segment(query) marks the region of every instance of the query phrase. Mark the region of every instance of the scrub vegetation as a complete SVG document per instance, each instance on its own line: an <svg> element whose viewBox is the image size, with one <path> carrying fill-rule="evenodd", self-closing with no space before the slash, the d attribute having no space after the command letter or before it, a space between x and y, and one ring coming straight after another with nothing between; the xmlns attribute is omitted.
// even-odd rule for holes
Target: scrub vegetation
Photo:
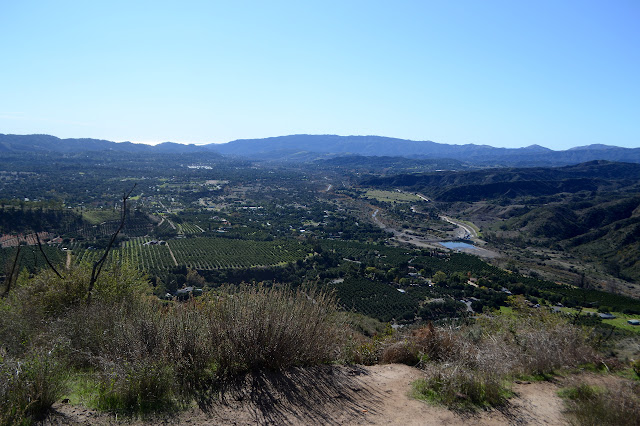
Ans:
<svg viewBox="0 0 640 426"><path fill-rule="evenodd" d="M74 267L61 279L47 270L31 278L23 275L8 296L0 302L0 338L3 343L0 369L2 376L0 422L4 424L28 423L42 418L54 402L71 393L73 398L97 409L133 414L178 409L195 400L201 403L233 377L255 370L281 370L296 366L311 366L336 360L340 352L343 328L336 315L335 300L330 296L312 289L268 287L224 288L188 302L163 302L151 295L151 289L145 278L134 269L127 266L114 267L103 274L97 283L91 303L87 304L87 282L90 272L87 268Z"/></svg>

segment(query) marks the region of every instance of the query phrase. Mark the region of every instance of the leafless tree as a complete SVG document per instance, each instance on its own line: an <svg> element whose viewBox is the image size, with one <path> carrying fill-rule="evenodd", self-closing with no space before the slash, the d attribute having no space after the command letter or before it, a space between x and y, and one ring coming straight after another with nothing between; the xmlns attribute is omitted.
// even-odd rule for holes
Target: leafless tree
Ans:
<svg viewBox="0 0 640 426"><path fill-rule="evenodd" d="M18 245L17 249L11 269L9 274L5 280L5 289L3 293L2 297L6 297L9 293L10 291L14 273L16 271L20 253L21 251L21 247L22 246Z"/></svg>
<svg viewBox="0 0 640 426"><path fill-rule="evenodd" d="M91 296L93 288L97 280L108 257L108 255L118 235L124 226L126 217L126 203L136 186L136 183L129 192L123 194L119 226L112 235L104 252L100 259L94 262L87 292L87 305L91 304Z"/></svg>
<svg viewBox="0 0 640 426"><path fill-rule="evenodd" d="M56 269L50 261L47 256L43 249L38 233L36 231L36 238L39 249L45 260L47 264L53 271L58 277L62 279L63 277Z"/></svg>

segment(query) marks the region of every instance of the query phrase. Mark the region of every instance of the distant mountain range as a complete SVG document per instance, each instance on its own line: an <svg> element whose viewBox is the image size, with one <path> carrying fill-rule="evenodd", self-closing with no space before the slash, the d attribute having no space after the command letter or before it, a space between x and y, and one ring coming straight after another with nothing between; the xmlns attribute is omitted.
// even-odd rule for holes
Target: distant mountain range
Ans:
<svg viewBox="0 0 640 426"><path fill-rule="evenodd" d="M67 154L83 152L108 151L113 151L137 153L190 153L203 150L202 148L192 144L188 145L179 143L167 142L153 146L140 143L122 142L115 142L104 140L86 138L76 139L61 139L55 136L39 134L27 135L0 134L0 155L3 153L60 153Z"/></svg>
<svg viewBox="0 0 640 426"><path fill-rule="evenodd" d="M596 160L620 161L640 163L640 148L624 148L600 144L577 147L561 151L556 151L537 145L520 148L498 148L485 145L450 145L427 141L416 141L377 136L297 135L284 136L259 139L243 139L221 144L198 145L167 142L152 146L127 142L115 142L93 139L62 139L48 135L10 135L0 134L0 153L40 152L45 153L73 153L91 151L116 151L136 153L158 153L179 154L206 151L260 161L274 161L307 162L345 156L390 156L417 159L450 159L478 166L560 166Z"/></svg>

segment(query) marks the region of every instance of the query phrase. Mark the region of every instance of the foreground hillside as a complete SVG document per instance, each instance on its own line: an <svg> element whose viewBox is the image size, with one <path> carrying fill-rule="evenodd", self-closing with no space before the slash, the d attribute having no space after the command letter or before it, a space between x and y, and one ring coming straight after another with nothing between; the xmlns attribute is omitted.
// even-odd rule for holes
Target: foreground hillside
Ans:
<svg viewBox="0 0 640 426"><path fill-rule="evenodd" d="M173 416L161 416L126 423L137 425L164 423L175 424L207 425L213 423L235 425L274 424L306 425L310 424L415 425L469 424L480 425L566 425L569 420L562 399L557 393L564 386L579 379L601 384L616 379L590 374L557 378L551 381L534 382L522 381L513 387L514 396L506 408L474 412L453 411L441 406L429 405L410 396L412 383L421 377L421 370L400 363L371 366L331 367L292 370L283 374L257 374L226 396L224 400L205 411L195 408ZM115 422L116 416L58 402L44 425L109 425Z"/></svg>
<svg viewBox="0 0 640 426"><path fill-rule="evenodd" d="M545 307L533 307L523 296L509 298L510 310L493 311L462 321L451 320L434 327L432 322L396 330L388 324L340 310L331 295L304 286L294 291L285 287L259 285L219 288L197 299L164 301L153 297L144 276L125 266L111 265L96 280L88 267L72 267L59 271L47 270L32 277L23 272L15 283L7 282L0 299L0 425L29 424L44 420L50 424L108 424L124 418L127 422L216 423L244 424L325 423L421 424L427 415L435 423L459 423L471 419L486 425L514 420L525 423L542 416L553 423L562 420L558 410L548 412L534 408L551 399L551 407L560 405L552 393L562 385L567 396L563 405L573 417L591 416L589 407L601 407L594 417L604 424L620 424L639 415L638 382L628 379L601 388L581 378L555 386L552 378L586 368L603 373L615 372L629 377L640 376L640 364L621 354L614 358L622 343L636 347L626 353L638 359L637 336L634 332L615 331L576 313L568 316ZM532 380L553 381L521 387ZM413 367L388 366L399 362ZM415 399L435 404L434 409Z"/></svg>

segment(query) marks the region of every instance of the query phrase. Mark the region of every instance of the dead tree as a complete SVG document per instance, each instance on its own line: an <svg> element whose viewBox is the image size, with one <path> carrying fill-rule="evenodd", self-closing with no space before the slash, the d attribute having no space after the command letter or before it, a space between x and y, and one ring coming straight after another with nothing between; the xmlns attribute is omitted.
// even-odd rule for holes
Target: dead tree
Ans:
<svg viewBox="0 0 640 426"><path fill-rule="evenodd" d="M62 279L63 277L56 269L47 256L42 246L38 233L36 231L36 238L39 249L45 260L47 264L53 271L58 277Z"/></svg>
<svg viewBox="0 0 640 426"><path fill-rule="evenodd" d="M22 246L18 245L15 257L9 274L5 281L5 289L3 293L2 297L6 297L9 293L10 291L14 273L16 271L20 253L21 251L21 247Z"/></svg>
<svg viewBox="0 0 640 426"><path fill-rule="evenodd" d="M118 235L124 226L126 217L126 203L137 184L135 184L128 193L123 194L122 201L120 222L118 227L112 235L104 252L100 259L94 262L87 292L87 305L91 304L91 296L93 288L97 280L108 257L108 255Z"/></svg>

